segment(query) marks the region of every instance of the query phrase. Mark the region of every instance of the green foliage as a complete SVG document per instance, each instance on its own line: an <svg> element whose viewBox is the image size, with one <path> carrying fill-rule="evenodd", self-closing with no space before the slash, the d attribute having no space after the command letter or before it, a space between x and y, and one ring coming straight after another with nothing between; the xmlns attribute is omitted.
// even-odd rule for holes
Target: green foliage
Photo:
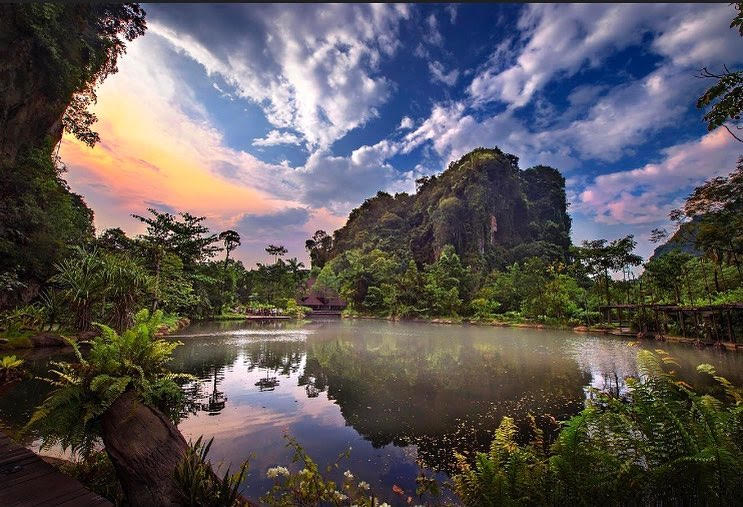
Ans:
<svg viewBox="0 0 743 507"><path fill-rule="evenodd" d="M417 193L413 195L381 192L352 211L345 226L334 233L331 257L335 257L349 250L356 249L366 252L378 249L402 259L414 259L419 265L434 263L445 246L451 244L466 265L480 266L488 262L491 269L502 261L499 248L506 251L507 262L517 262L530 255L545 256L547 262L565 258L570 244L569 234L571 223L567 210L563 177L554 169L540 165L523 171L518 168L518 158L496 149L477 148L452 164L441 174L417 180ZM308 248L316 248L317 240L308 241Z"/></svg>
<svg viewBox="0 0 743 507"><path fill-rule="evenodd" d="M342 485L324 477L318 466L294 438L287 436L288 441L287 446L294 449L292 464L300 463L304 468L295 473L284 467L276 467L268 469L267 476L274 479L274 484L270 490L259 499L265 505L286 507L302 505L356 505L360 507L372 507L379 504L371 493L368 483L362 481L357 483L353 474L349 471L345 471ZM336 462L326 467L326 473L339 468L340 460L349 456L350 450L339 456Z"/></svg>
<svg viewBox="0 0 743 507"><path fill-rule="evenodd" d="M453 488L464 504L476 506L533 505L544 505L547 499L549 470L541 439L541 433L535 428L536 439L528 445L520 446L516 443L517 428L512 418L504 417L495 433L495 437L488 453L476 453L473 467L461 453L456 455L459 472L452 477Z"/></svg>
<svg viewBox="0 0 743 507"><path fill-rule="evenodd" d="M510 419L504 418L488 454L478 454L473 465L463 458L459 459L460 472L453 478L454 488L467 505L650 505L735 505L743 490L743 392L718 375L711 365L700 365L697 371L711 376L721 388L724 400L696 393L690 386L675 377L676 361L662 351L652 352L643 350L638 352L638 377L627 379L628 394L622 400L594 389L585 409L567 422L547 456L538 434L535 442L520 446L515 443L515 429Z"/></svg>
<svg viewBox="0 0 743 507"><path fill-rule="evenodd" d="M427 267L424 276L424 293L428 301L431 315L439 316L457 316L460 311L463 302L461 297L466 295L467 273L452 245L446 245L435 263Z"/></svg>
<svg viewBox="0 0 743 507"><path fill-rule="evenodd" d="M83 331L89 330L94 318L107 321L120 331L131 325L134 310L143 303L143 298L151 292L152 281L142 266L132 258L124 254L102 252L96 249L88 250L77 246L71 255L56 265L57 273L49 280L59 288L61 297L74 311L74 328Z"/></svg>
<svg viewBox="0 0 743 507"><path fill-rule="evenodd" d="M176 468L174 480L178 486L182 496L180 504L185 506L202 507L233 507L247 504L239 493L239 487L249 467L248 460L241 464L238 472L231 474L228 467L221 479L214 471L207 457L214 438L204 443L201 436L194 442L190 442L183 459Z"/></svg>
<svg viewBox="0 0 743 507"><path fill-rule="evenodd" d="M29 283L45 282L51 274L54 263L64 259L73 245L85 244L93 238L93 212L86 205L81 196L71 192L62 177L63 168L57 167L52 159L52 148L50 143L31 150L18 160L15 167L0 170L0 236L0 272L4 276L15 275L17 282L14 287L6 287L6 294L16 294Z"/></svg>
<svg viewBox="0 0 743 507"><path fill-rule="evenodd" d="M286 299L285 313L297 319L303 319L311 310L309 307L298 305L295 299L291 298Z"/></svg>
<svg viewBox="0 0 743 507"><path fill-rule="evenodd" d="M330 260L333 243L332 237L322 230L318 230L312 237L305 242L305 247L310 255L312 267L322 269L326 262Z"/></svg>
<svg viewBox="0 0 743 507"><path fill-rule="evenodd" d="M24 360L18 358L14 355L0 357L0 384L13 381L21 377L23 373L23 368Z"/></svg>
<svg viewBox="0 0 743 507"><path fill-rule="evenodd" d="M158 311L151 315L146 309L136 315L133 327L120 334L107 326L99 325L101 335L93 339L87 358L83 358L75 342L69 341L78 359L77 363L53 362L52 379L45 379L54 386L54 390L36 411L26 427L39 430L44 448L58 443L62 448L86 456L92 451L101 431L101 416L121 394L128 390L134 390L143 402L162 410L175 420L178 416L183 393L174 380L191 376L171 373L167 367L173 351L180 343L155 339L155 333L162 323L162 312Z"/></svg>

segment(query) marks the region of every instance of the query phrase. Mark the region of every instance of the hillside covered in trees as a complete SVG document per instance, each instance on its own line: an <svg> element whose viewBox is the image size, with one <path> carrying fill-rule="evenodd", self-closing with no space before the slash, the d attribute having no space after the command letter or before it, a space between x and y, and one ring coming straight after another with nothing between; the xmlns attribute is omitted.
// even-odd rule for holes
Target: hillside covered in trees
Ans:
<svg viewBox="0 0 743 507"><path fill-rule="evenodd" d="M335 232L331 258L355 247L364 251L376 249L414 259L421 264L436 261L446 244L451 244L466 264L484 268L501 268L529 257L540 257L549 261L565 259L569 249L571 220L567 212L564 177L554 168L539 165L522 171L518 166L518 157L493 149L478 148L452 163L443 173L417 180L417 192L413 196L402 192L393 196L382 191L352 211L345 226Z"/></svg>

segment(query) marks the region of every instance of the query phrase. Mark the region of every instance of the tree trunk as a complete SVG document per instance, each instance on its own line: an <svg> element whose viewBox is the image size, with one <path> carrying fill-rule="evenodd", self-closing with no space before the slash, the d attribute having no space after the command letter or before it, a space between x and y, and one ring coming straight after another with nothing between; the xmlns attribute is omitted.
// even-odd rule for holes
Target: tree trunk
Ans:
<svg viewBox="0 0 743 507"><path fill-rule="evenodd" d="M103 416L103 439L106 451L109 455L130 505L135 506L170 506L179 505L180 494L174 480L174 470L181 461L187 448L187 443L177 428L158 410L145 405L139 401L134 391L127 391L116 400Z"/></svg>
<svg viewBox="0 0 743 507"><path fill-rule="evenodd" d="M155 274L155 290L153 306L152 311L155 312L158 308L160 296L160 279L161 269L162 255L159 251L156 259Z"/></svg>
<svg viewBox="0 0 743 507"><path fill-rule="evenodd" d="M610 296L609 277L608 273L608 269L605 269L605 276L606 292L607 306L611 305Z"/></svg>

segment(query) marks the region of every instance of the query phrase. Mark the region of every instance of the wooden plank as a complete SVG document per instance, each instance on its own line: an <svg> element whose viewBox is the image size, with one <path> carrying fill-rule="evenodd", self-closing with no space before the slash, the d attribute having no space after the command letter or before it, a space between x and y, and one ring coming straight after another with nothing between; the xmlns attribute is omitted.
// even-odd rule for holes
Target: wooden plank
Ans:
<svg viewBox="0 0 743 507"><path fill-rule="evenodd" d="M91 506L108 506L112 505L109 501L89 491L78 481L60 472L54 467L29 450L17 444L0 431L0 441L2 448L0 455L0 505L24 507L29 506L51 506L62 505L86 507Z"/></svg>

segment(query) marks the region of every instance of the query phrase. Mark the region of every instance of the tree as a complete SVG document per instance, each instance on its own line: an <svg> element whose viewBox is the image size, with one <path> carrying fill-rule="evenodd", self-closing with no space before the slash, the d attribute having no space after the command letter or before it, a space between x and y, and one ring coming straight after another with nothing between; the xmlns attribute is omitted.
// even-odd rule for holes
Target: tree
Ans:
<svg viewBox="0 0 743 507"><path fill-rule="evenodd" d="M162 322L162 312L151 315L145 309L137 314L134 327L120 334L102 325L101 335L93 339L88 353L84 359L76 344L72 344L77 359L75 363L57 363L51 373L56 377L48 380L55 388L33 415L26 427L39 429L43 447L59 444L63 450L71 450L73 454L88 456L102 440L130 505L176 505L181 494L174 480L175 471L186 452L187 443L175 425L177 421L183 394L176 379L194 380L192 376L173 374L167 369L174 349L181 343L154 338Z"/></svg>
<svg viewBox="0 0 743 507"><path fill-rule="evenodd" d="M696 239L697 246L703 251L707 251L716 249L725 253L729 260L735 264L740 274L740 258L743 254L743 157L738 161L737 168L726 177L718 177L708 180L693 191L686 200L681 210L672 211L672 217L685 217L699 220L699 229Z"/></svg>
<svg viewBox="0 0 743 507"><path fill-rule="evenodd" d="M330 258L333 245L332 237L322 230L317 230L312 237L305 242L305 249L309 252L312 266L322 269L325 264Z"/></svg>
<svg viewBox="0 0 743 507"><path fill-rule="evenodd" d="M51 281L60 287L66 300L72 307L75 317L74 328L80 331L86 331L91 330L94 306L104 300L106 287L106 282L104 266L100 255L96 250L88 251L79 247L74 250L74 255L65 259L56 265L57 274L52 277Z"/></svg>
<svg viewBox="0 0 743 507"><path fill-rule="evenodd" d="M12 86L3 90L0 100L0 165L15 166L17 155L22 155L25 150L42 147L48 135L54 145L60 140L63 128L92 146L98 139L98 135L90 129L96 117L86 110L95 100L95 87L111 74L116 72L118 59L126 50L126 43L145 33L145 11L137 3L106 4L46 3L39 4L0 5L0 46L9 49L0 52L0 68L4 68L4 81Z"/></svg>
<svg viewBox="0 0 743 507"><path fill-rule="evenodd" d="M435 315L444 316L456 316L461 309L463 289L465 282L466 272L452 245L446 245L435 263L426 268L424 291L428 298L430 311Z"/></svg>
<svg viewBox="0 0 743 507"><path fill-rule="evenodd" d="M743 138L739 132L743 127L740 123L743 110L743 70L731 71L724 65L722 74L709 71L706 66L701 70L700 77L718 80L697 100L697 109L709 108L704 117L708 130L711 131L721 126L725 128L737 141L743 142ZM736 3L735 7L737 14L731 23L729 28L736 28L743 38L743 3ZM726 125L731 124L732 129Z"/></svg>
<svg viewBox="0 0 743 507"><path fill-rule="evenodd" d="M282 245L278 245L269 244L265 250L267 253L275 258L276 264L281 256L282 257L288 253L288 250Z"/></svg>
<svg viewBox="0 0 743 507"><path fill-rule="evenodd" d="M160 212L153 208L147 208L152 217L148 217L135 214L131 216L147 225L147 232L139 237L147 252L155 275L155 299L152 308L157 309L161 296L160 292L162 263L166 253L173 253L181 259L185 271L193 271L197 262L202 261L213 256L219 248L213 245L218 239L215 234L209 234L209 229L202 224L206 217L196 217L187 212L179 213L180 218L166 212Z"/></svg>
<svg viewBox="0 0 743 507"><path fill-rule="evenodd" d="M117 252L121 253L126 252L130 252L133 250L135 242L131 238L127 237L123 230L117 227L106 229L103 233L99 235L96 241L97 246L102 249L111 252Z"/></svg>
<svg viewBox="0 0 743 507"><path fill-rule="evenodd" d="M219 234L219 240L223 241L224 249L226 253L224 265L225 273L226 271L230 252L236 248L241 245L241 240L240 236L236 231L232 230L226 230Z"/></svg>
<svg viewBox="0 0 743 507"><path fill-rule="evenodd" d="M604 239L600 239L588 241L583 241L582 246L578 251L579 261L584 263L588 271L594 275L597 284L604 280L605 297L607 306L611 304L610 283L610 271L624 270L631 266L638 266L641 262L641 258L632 252L637 245L633 235L629 235L610 242Z"/></svg>

